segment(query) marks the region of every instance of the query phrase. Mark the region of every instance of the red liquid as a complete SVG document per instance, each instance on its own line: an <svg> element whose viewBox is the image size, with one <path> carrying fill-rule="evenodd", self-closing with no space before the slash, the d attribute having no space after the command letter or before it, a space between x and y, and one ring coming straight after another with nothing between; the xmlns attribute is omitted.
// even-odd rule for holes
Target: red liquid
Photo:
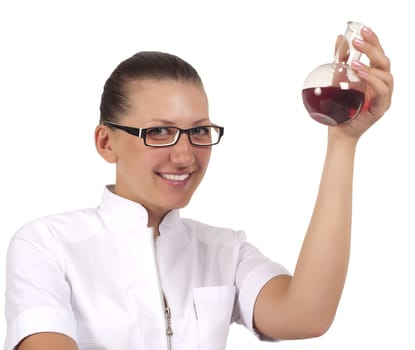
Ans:
<svg viewBox="0 0 415 350"><path fill-rule="evenodd" d="M350 89L342 89L330 86L331 87L313 88L307 88L302 91L302 96L304 105L312 118L321 123L327 125L338 125L349 121L357 115L364 103L364 93L358 90Z"/></svg>

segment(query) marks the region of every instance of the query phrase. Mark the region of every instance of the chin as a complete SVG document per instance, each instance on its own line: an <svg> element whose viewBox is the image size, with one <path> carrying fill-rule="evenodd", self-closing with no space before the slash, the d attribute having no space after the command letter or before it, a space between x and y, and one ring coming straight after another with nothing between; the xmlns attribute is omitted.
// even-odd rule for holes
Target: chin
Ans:
<svg viewBox="0 0 415 350"><path fill-rule="evenodd" d="M168 207L171 209L179 209L183 208L188 205L189 201L190 203L190 198L185 198L187 199L176 200L178 201L172 201Z"/></svg>

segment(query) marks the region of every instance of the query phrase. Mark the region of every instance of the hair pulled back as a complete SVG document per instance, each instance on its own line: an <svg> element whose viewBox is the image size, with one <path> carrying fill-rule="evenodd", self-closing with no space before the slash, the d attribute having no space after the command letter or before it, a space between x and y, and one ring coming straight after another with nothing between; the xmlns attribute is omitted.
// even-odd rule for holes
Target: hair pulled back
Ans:
<svg viewBox="0 0 415 350"><path fill-rule="evenodd" d="M100 109L100 124L104 121L116 121L121 114L125 113L128 109L128 84L134 81L141 80L168 80L168 79L195 83L203 87L202 81L196 69L184 60L174 55L162 52L150 51L143 51L137 53L120 63L111 74L105 83L101 98Z"/></svg>

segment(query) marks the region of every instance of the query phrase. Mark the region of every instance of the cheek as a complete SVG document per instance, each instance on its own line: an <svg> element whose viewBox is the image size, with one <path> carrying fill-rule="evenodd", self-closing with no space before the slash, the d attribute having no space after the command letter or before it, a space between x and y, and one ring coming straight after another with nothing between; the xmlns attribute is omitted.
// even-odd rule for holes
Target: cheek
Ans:
<svg viewBox="0 0 415 350"><path fill-rule="evenodd" d="M204 149L206 150L201 150L198 152L196 154L197 159L200 166L205 169L207 168L210 159L211 153L211 149Z"/></svg>
<svg viewBox="0 0 415 350"><path fill-rule="evenodd" d="M123 142L118 149L118 160L117 165L120 171L136 175L144 172L150 168L154 161L152 163L152 157L148 155L145 149L139 143L139 139L133 141L135 142Z"/></svg>

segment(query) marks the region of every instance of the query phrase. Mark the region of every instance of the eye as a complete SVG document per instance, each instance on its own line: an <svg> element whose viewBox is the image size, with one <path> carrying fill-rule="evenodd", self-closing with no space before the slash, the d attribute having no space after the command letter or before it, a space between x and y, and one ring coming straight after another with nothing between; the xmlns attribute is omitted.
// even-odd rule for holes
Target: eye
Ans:
<svg viewBox="0 0 415 350"><path fill-rule="evenodd" d="M191 129L191 134L197 136L209 136L210 132L210 127L201 126L199 127L195 127Z"/></svg>
<svg viewBox="0 0 415 350"><path fill-rule="evenodd" d="M147 129L146 134L150 137L161 137L169 135L169 128L163 127L153 127L155 128L151 128Z"/></svg>

